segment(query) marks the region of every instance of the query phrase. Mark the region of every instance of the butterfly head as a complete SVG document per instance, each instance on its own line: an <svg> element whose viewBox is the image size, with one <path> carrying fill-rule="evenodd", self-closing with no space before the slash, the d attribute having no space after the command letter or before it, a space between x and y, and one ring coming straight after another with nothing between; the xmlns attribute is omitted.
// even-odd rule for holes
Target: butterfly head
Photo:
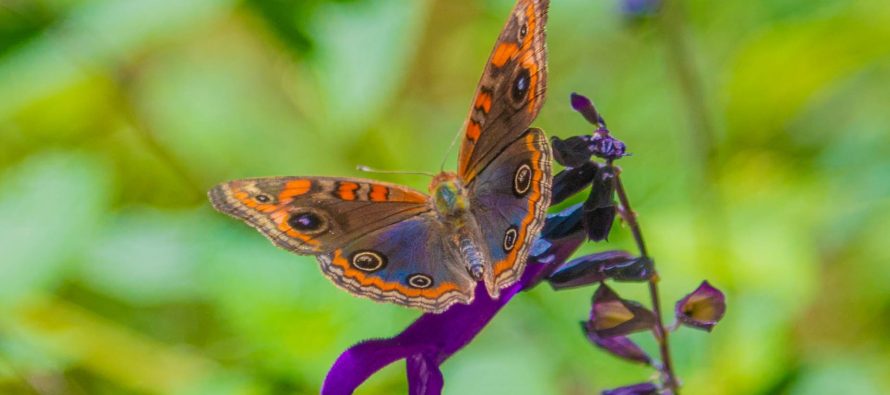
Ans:
<svg viewBox="0 0 890 395"><path fill-rule="evenodd" d="M430 190L437 212L441 215L448 217L458 214L466 210L466 192L459 179L456 174L444 172L434 178L430 186Z"/></svg>

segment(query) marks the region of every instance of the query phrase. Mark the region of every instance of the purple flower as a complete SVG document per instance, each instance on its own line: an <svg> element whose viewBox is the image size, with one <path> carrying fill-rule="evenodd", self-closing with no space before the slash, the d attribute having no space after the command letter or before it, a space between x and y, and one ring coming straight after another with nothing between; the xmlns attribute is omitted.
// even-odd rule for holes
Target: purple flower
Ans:
<svg viewBox="0 0 890 395"><path fill-rule="evenodd" d="M602 116L598 112L591 101L587 97L573 92L571 98L571 104L573 109L578 112L590 123L598 127L591 135L573 137L566 140L553 139L554 158L560 163L569 167L576 167L581 165L586 157L596 156L609 161L615 160L627 155L625 144L611 135Z"/></svg>
<svg viewBox="0 0 890 395"><path fill-rule="evenodd" d="M726 307L724 294L718 289L710 285L707 281L703 281L699 287L694 291L678 301L675 307L675 313L678 321L687 326L704 330L710 332L723 316L725 312Z"/></svg>
<svg viewBox="0 0 890 395"><path fill-rule="evenodd" d="M590 142L590 148L594 155L607 160L615 160L628 155L626 152L626 147L624 143L616 138L610 135L608 129L600 128L595 131Z"/></svg>
<svg viewBox="0 0 890 395"><path fill-rule="evenodd" d="M587 328L601 337L623 336L634 332L651 329L655 325L656 319L653 313L638 303L623 299L605 284L601 284L594 295Z"/></svg>
<svg viewBox="0 0 890 395"><path fill-rule="evenodd" d="M542 238L535 243L528 263L520 281L502 291L498 300L490 298L483 283L479 283L476 288L474 301L469 305L457 304L441 314L424 314L402 332L393 338L369 340L360 343L346 350L335 362L323 383L322 394L327 395L351 394L359 385L376 372L391 363L400 359L406 359L410 394L439 394L444 384L439 365L471 341L510 300L519 292L532 287L542 279L549 269L565 261L578 247L584 239L580 227L568 234L560 233L563 229L558 226L550 226L551 233L542 233ZM563 213L548 216L548 222L552 220L565 220ZM579 215L580 211L569 208L570 215ZM561 236L552 239L551 235Z"/></svg>
<svg viewBox="0 0 890 395"><path fill-rule="evenodd" d="M654 273L654 268L651 260L643 257L636 257L625 251L615 250L592 254L575 259L560 265L554 269L547 279L551 286L557 290L584 286L603 281L610 278L619 281L647 281Z"/></svg>

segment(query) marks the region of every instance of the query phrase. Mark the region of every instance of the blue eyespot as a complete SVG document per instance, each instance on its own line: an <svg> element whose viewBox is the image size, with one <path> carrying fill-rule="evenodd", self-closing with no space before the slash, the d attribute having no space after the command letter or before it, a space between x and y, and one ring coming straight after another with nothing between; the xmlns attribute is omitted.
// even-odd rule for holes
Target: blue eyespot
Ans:
<svg viewBox="0 0 890 395"><path fill-rule="evenodd" d="M513 82L512 89L512 96L513 100L517 102L521 102L525 99L527 94L528 94L531 76L529 70L523 68L516 77Z"/></svg>
<svg viewBox="0 0 890 395"><path fill-rule="evenodd" d="M288 226L294 230L304 234L311 235L321 233L328 230L329 225L325 217L315 210L308 208L298 208L290 213L290 214L286 221Z"/></svg>
<svg viewBox="0 0 890 395"><path fill-rule="evenodd" d="M407 282L409 286L419 289L423 289L428 288L432 286L434 282L431 276L420 273L416 273L411 275L407 278Z"/></svg>
<svg viewBox="0 0 890 395"><path fill-rule="evenodd" d="M371 250L361 250L353 253L350 258L350 261L355 268L367 272L374 272L386 266L386 257L381 253Z"/></svg>

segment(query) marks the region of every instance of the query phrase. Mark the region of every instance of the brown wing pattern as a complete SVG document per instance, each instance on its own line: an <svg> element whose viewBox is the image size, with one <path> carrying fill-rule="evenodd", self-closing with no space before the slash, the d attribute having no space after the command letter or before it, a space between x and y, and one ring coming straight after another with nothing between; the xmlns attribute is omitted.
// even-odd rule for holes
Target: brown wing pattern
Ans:
<svg viewBox="0 0 890 395"><path fill-rule="evenodd" d="M301 254L315 254L326 253L363 235L432 210L426 195L402 186L363 179L315 177L271 177L230 181L216 186L209 193L210 200L217 210L244 221L261 232L277 246Z"/></svg>
<svg viewBox="0 0 890 395"><path fill-rule="evenodd" d="M469 184L498 154L507 145L525 132L542 107L546 88L546 61L545 28L549 0L518 0L497 41L478 85L470 111L464 126L464 134L460 152L458 174Z"/></svg>

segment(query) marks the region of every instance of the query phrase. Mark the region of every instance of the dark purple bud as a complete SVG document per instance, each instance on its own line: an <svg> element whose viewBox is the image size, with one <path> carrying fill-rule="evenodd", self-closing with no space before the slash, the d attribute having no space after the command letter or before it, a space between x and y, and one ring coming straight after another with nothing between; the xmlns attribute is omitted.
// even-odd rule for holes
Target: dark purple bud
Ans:
<svg viewBox="0 0 890 395"><path fill-rule="evenodd" d="M581 191L593 182L595 176L600 165L586 159L583 164L577 167L572 168L568 168L560 172L553 178L552 189L551 206L559 203Z"/></svg>
<svg viewBox="0 0 890 395"><path fill-rule="evenodd" d="M623 267L628 263L636 260L636 257L625 251L618 251L616 250L597 253L577 258L565 263L561 265L552 272L548 278L548 280L553 288L558 290L588 285L605 280L608 276L606 273L607 268L614 267Z"/></svg>
<svg viewBox="0 0 890 395"><path fill-rule="evenodd" d="M572 168L581 166L588 162L593 154L592 136L574 136L564 140L554 136L551 139L551 145L553 150L554 158L561 165Z"/></svg>
<svg viewBox="0 0 890 395"><path fill-rule="evenodd" d="M699 287L694 291L678 301L675 307L675 313L679 322L687 326L704 330L711 331L724 315L726 307L724 294L719 290L710 285L707 281L703 281Z"/></svg>
<svg viewBox="0 0 890 395"><path fill-rule="evenodd" d="M573 109L581 114L590 123L599 127L606 127L605 122L595 108L591 100L584 96L577 93L571 93L571 104Z"/></svg>
<svg viewBox="0 0 890 395"><path fill-rule="evenodd" d="M616 214L616 210L614 198L615 187L614 178L614 169L609 166L604 166L599 168L598 172L594 178L593 185L591 192L584 204L584 214L583 218L585 227L589 238L594 241L600 241L606 239L612 226Z"/></svg>
<svg viewBox="0 0 890 395"><path fill-rule="evenodd" d="M623 336L634 332L651 329L655 323L655 317L653 313L638 303L622 299L605 284L601 284L593 296L593 304L590 315L589 328L601 337Z"/></svg>
<svg viewBox="0 0 890 395"><path fill-rule="evenodd" d="M655 384L647 382L648 383L642 383L603 391L601 395L658 395L658 388Z"/></svg>
<svg viewBox="0 0 890 395"><path fill-rule="evenodd" d="M647 281L655 274L654 265L651 259L644 257L639 257L629 261L620 262L604 266L603 271L608 277L617 281L625 281L634 282Z"/></svg>
<svg viewBox="0 0 890 395"><path fill-rule="evenodd" d="M644 364L651 364L651 357L635 343L626 336L617 336L605 338L597 335L595 331L590 328L590 322L581 322L583 332L592 343L613 355L632 362L636 362Z"/></svg>
<svg viewBox="0 0 890 395"><path fill-rule="evenodd" d="M562 238L574 233L578 230L583 228L582 222L583 216L582 204L578 203L558 213L548 215L545 223L541 232L541 238L548 239L557 239Z"/></svg>

